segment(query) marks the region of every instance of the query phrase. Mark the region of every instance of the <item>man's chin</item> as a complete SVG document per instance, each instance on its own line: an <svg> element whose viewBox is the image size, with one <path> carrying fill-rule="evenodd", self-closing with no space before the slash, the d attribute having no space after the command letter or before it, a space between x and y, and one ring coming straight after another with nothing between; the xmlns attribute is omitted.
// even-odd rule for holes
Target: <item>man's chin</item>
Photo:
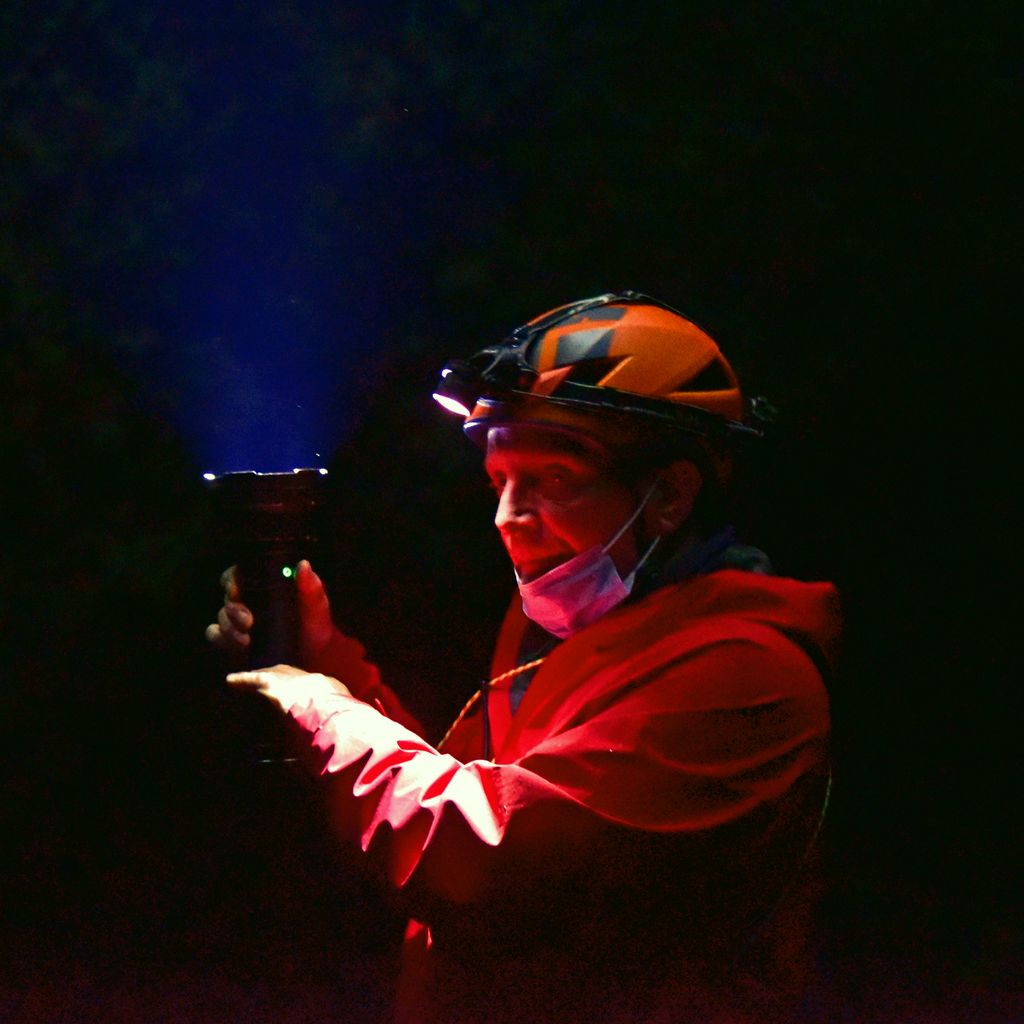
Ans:
<svg viewBox="0 0 1024 1024"><path fill-rule="evenodd" d="M529 583L560 565L573 556L567 556L531 561L526 561L514 564L517 576L521 583Z"/></svg>

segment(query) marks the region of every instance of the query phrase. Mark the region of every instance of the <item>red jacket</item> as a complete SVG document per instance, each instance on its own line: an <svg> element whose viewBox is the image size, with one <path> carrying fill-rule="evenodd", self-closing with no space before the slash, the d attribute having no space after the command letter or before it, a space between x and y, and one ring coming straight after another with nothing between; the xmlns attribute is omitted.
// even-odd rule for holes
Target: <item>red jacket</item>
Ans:
<svg viewBox="0 0 1024 1024"><path fill-rule="evenodd" d="M412 914L426 925L410 928L400 1002L409 1021L729 1020L733 1024L771 991L770 964L794 933L781 922L820 821L827 779L828 701L822 677L832 659L839 623L833 587L725 570L671 584L614 611L558 646L539 667L514 717L508 705L508 683L494 688L489 701L494 763L481 760L481 715L467 714L440 752L399 722L396 702L355 648L338 643L333 673L392 717L357 699L337 696L291 711L324 751L339 805L339 827L355 834L407 896ZM506 618L493 666L496 675L514 666L525 619L515 607ZM730 1006L714 1019L708 1002L727 992ZM749 1019L770 1019L764 1006Z"/></svg>

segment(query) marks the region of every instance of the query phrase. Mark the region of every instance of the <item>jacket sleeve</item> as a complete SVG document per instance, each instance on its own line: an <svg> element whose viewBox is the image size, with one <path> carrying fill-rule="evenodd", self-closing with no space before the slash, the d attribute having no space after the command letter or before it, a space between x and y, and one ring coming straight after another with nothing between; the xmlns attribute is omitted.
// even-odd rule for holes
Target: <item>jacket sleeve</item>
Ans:
<svg viewBox="0 0 1024 1024"><path fill-rule="evenodd" d="M827 702L815 669L797 648L782 652L743 640L692 652L642 678L629 678L627 670L616 687L603 689L512 763L462 762L433 748L419 736L360 701L340 695L324 695L289 711L329 756L324 771L335 777L345 830L356 834L363 848L383 857L392 883L404 887L410 880L444 901L469 902L493 886L496 876L513 867L520 887L543 875L576 868L596 834L613 825L653 833L705 834L730 825L783 797L798 780L820 767L827 724Z"/></svg>
<svg viewBox="0 0 1024 1024"><path fill-rule="evenodd" d="M335 627L327 644L316 653L306 652L304 657L305 667L310 671L332 676L344 683L351 693L361 701L374 706L387 717L417 733L423 732L418 720L406 710L393 690L382 682L381 675L377 665L367 659L365 647L357 640L343 633Z"/></svg>

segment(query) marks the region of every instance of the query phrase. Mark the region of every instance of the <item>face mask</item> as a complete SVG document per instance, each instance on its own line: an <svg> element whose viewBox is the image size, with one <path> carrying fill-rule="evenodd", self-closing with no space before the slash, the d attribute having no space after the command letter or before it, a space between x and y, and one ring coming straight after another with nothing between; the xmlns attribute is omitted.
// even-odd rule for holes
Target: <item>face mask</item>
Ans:
<svg viewBox="0 0 1024 1024"><path fill-rule="evenodd" d="M633 514L607 544L588 549L529 582L517 580L524 612L530 619L552 634L564 639L595 621L622 602L631 592L637 572L657 546L660 536L654 540L629 576L623 580L608 552L638 517L654 490L657 481L648 491Z"/></svg>

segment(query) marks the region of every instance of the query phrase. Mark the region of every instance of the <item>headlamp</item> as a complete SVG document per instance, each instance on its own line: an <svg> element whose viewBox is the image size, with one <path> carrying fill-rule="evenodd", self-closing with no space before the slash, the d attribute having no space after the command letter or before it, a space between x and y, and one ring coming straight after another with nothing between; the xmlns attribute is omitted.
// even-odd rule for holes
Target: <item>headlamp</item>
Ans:
<svg viewBox="0 0 1024 1024"><path fill-rule="evenodd" d="M469 360L451 360L442 370L433 398L449 411L468 417L480 398L503 398L517 393L528 395L532 382L539 376L526 360L523 352L524 344L507 343L482 350Z"/></svg>
<svg viewBox="0 0 1024 1024"><path fill-rule="evenodd" d="M443 407L449 411L466 417L470 415L483 386L482 378L467 362L460 360L453 360L442 369L439 381L432 397Z"/></svg>

